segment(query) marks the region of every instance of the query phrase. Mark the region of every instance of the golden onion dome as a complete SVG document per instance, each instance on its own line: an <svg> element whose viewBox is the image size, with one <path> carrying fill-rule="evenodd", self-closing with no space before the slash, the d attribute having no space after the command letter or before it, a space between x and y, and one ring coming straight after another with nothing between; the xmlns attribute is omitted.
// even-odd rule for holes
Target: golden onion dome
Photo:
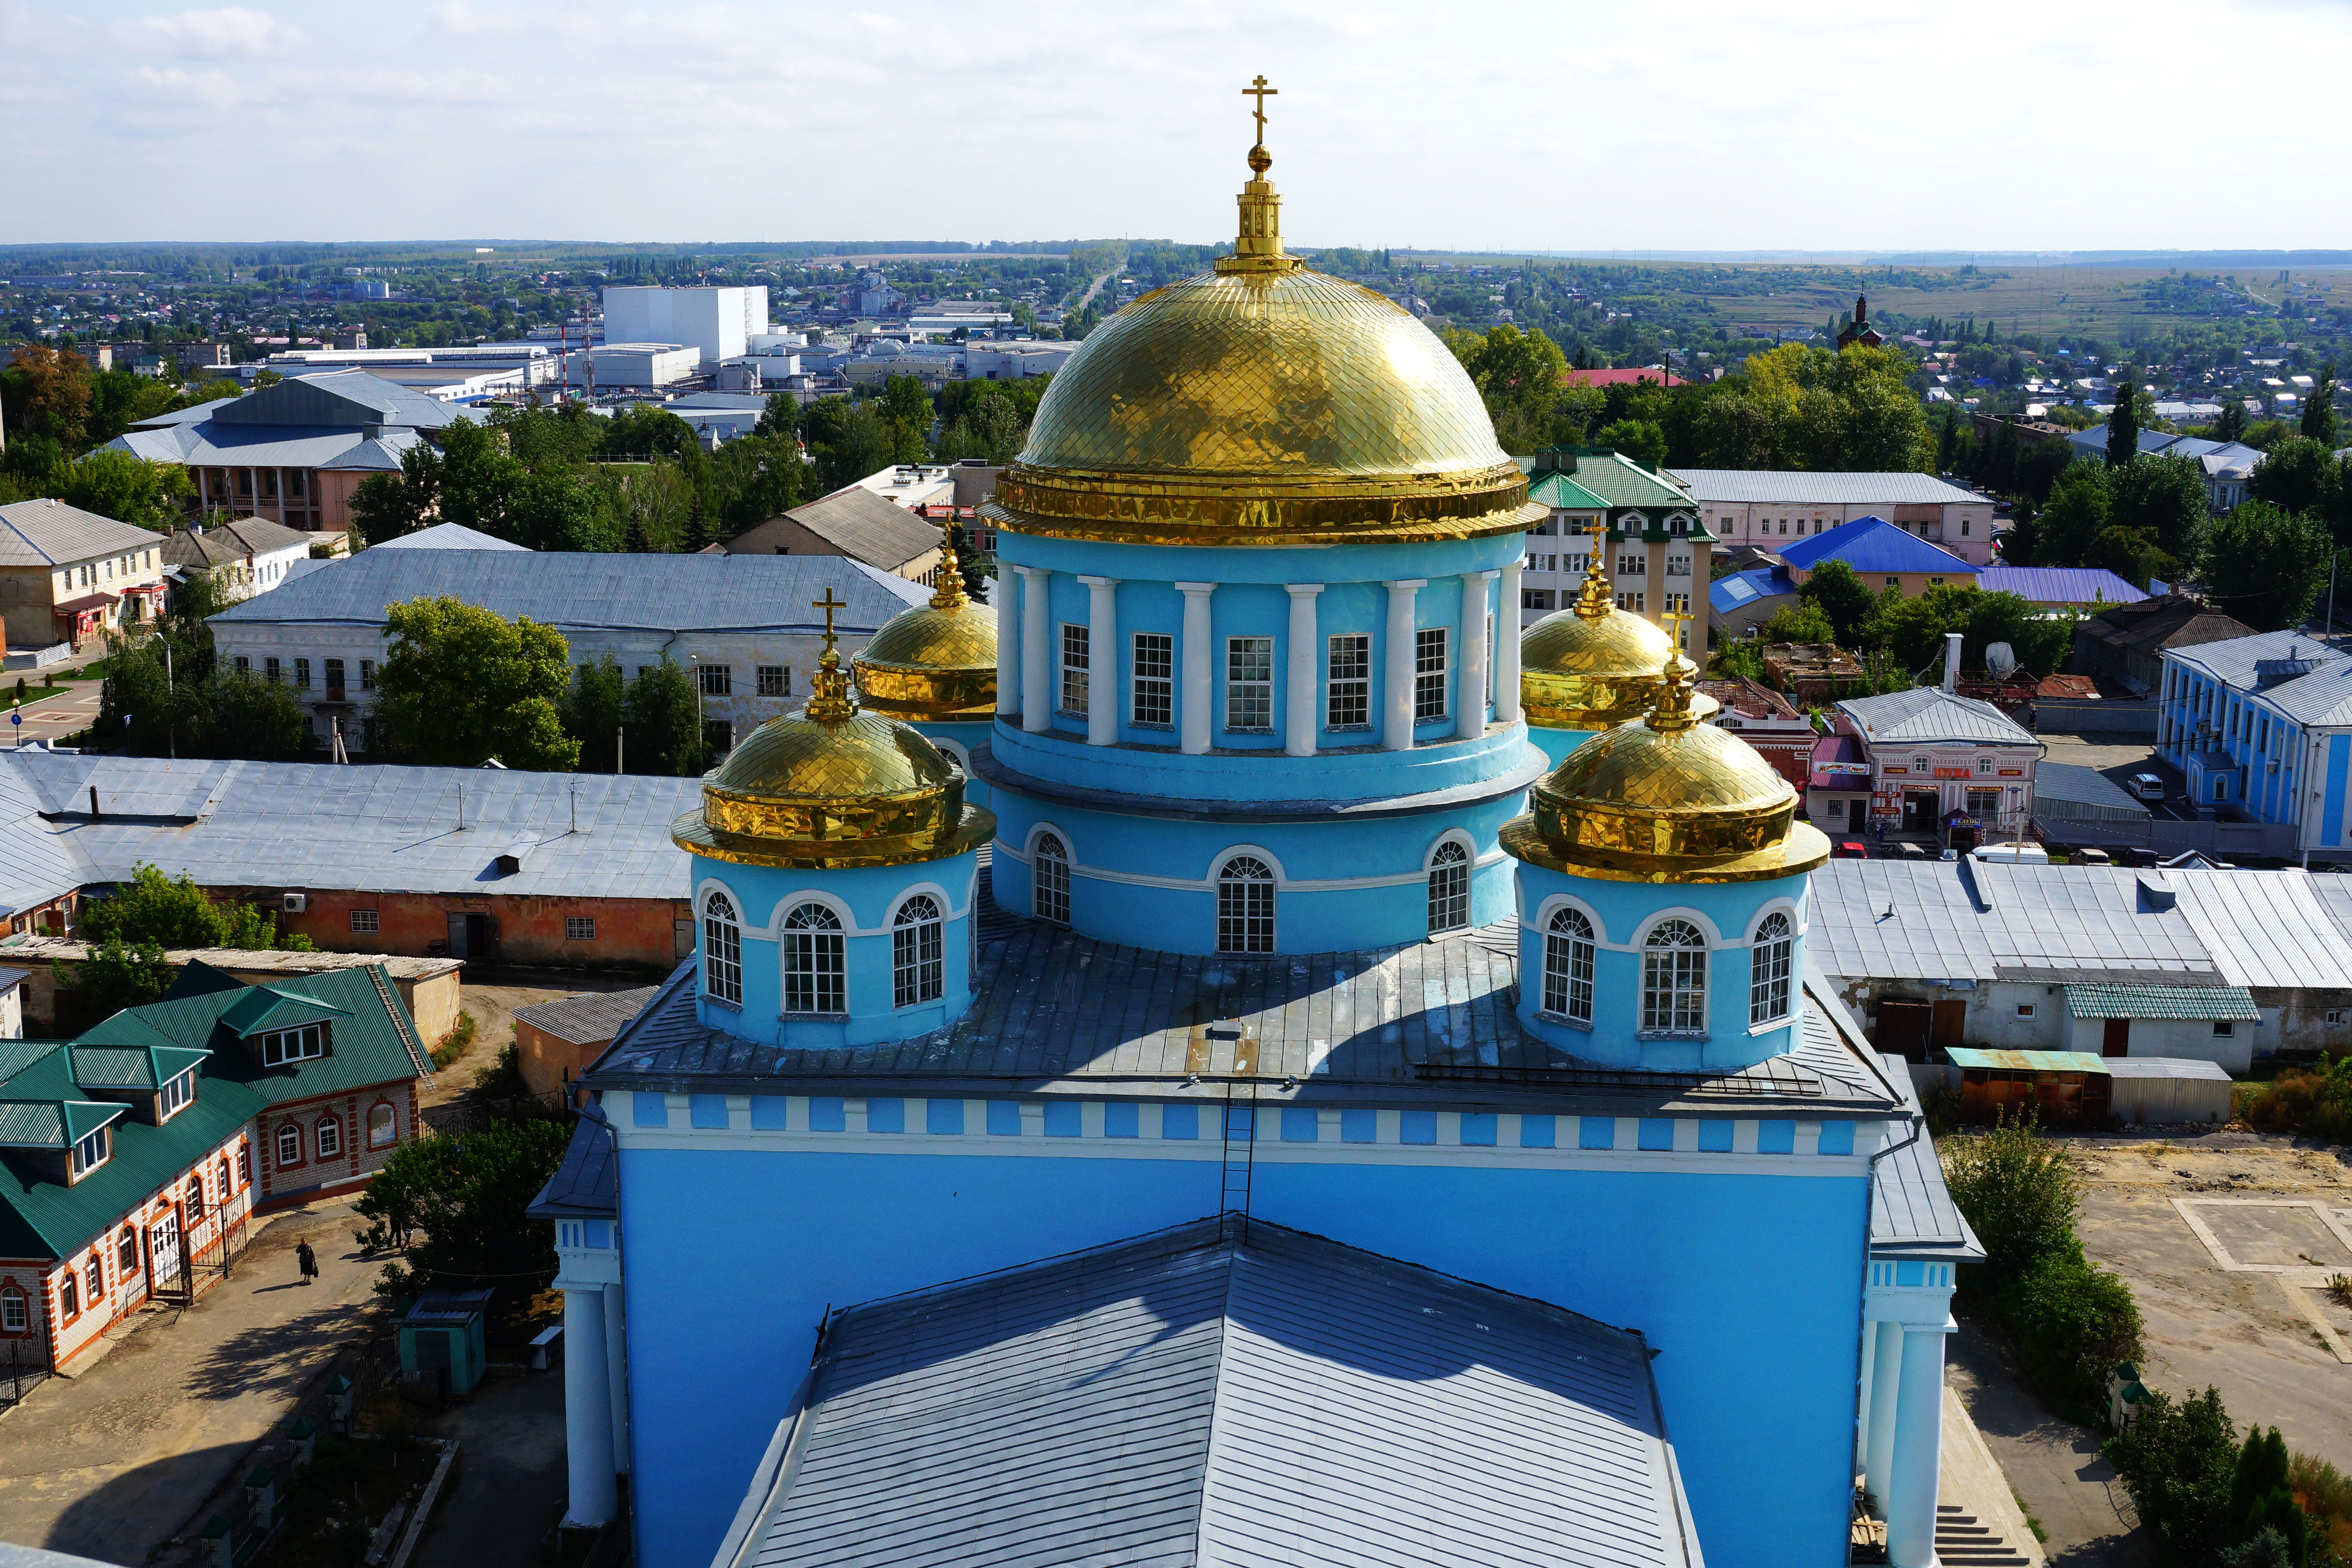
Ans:
<svg viewBox="0 0 2352 1568"><path fill-rule="evenodd" d="M1628 881L1708 883L1769 879L1806 872L1826 862L1830 842L1818 830L1795 818L1798 793L1758 752L1737 734L1705 721L1720 705L1693 689L1697 668L1674 652L1654 687L1654 707L1642 721L1623 723L1581 745L1530 791L1530 813L1504 826L1501 846L1520 860L1583 877Z"/></svg>
<svg viewBox="0 0 2352 1568"><path fill-rule="evenodd" d="M1544 513L1528 500L1528 481L1499 446L1478 391L1452 353L1413 316L1369 289L1309 270L1280 248L1279 199L1264 175L1272 160L1261 144L1251 150L1235 253L1217 259L1213 270L1150 292L1105 321L1052 379L1019 458L1000 475L986 516L1021 533L1142 543L1282 544L1473 537L1523 530Z"/></svg>
<svg viewBox="0 0 2352 1568"><path fill-rule="evenodd" d="M993 716L996 698L997 619L994 608L970 601L951 548L947 553L937 588L928 605L903 611L884 625L851 662L865 708L903 721L985 721Z"/></svg>
<svg viewBox="0 0 2352 1568"><path fill-rule="evenodd" d="M1521 634L1522 704L1528 724L1545 728L1590 731L1604 730L1642 716L1655 700L1660 668L1674 651L1674 639L1662 628L1641 616L1617 609L1596 557L1574 604L1539 621Z"/></svg>
<svg viewBox="0 0 2352 1568"><path fill-rule="evenodd" d="M993 814L964 801L965 776L957 763L908 725L880 712L862 712L851 700L835 641L829 591L825 647L810 700L800 711L764 722L703 781L702 804L672 822L672 840L690 853L743 864L812 868L891 865L948 858L984 844L995 831Z"/></svg>

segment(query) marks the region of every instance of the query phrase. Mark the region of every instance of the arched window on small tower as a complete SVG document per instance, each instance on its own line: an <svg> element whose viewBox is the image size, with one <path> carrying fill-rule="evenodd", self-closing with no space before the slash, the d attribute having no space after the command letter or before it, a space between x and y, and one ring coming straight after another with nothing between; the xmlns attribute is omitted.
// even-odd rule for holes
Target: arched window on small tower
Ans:
<svg viewBox="0 0 2352 1568"><path fill-rule="evenodd" d="M1685 919L1668 919L1653 928L1644 941L1641 1027L1644 1030L1698 1034L1706 1029L1706 941L1696 926Z"/></svg>
<svg viewBox="0 0 2352 1568"><path fill-rule="evenodd" d="M1219 871L1217 889L1217 951L1223 952L1272 952L1275 949L1276 886L1272 870L1262 861L1251 856L1237 856L1225 862Z"/></svg>
<svg viewBox="0 0 2352 1568"><path fill-rule="evenodd" d="M1758 926L1751 952L1751 1026L1767 1024L1787 1017L1790 1011L1793 929L1787 913L1774 912Z"/></svg>
<svg viewBox="0 0 2352 1568"><path fill-rule="evenodd" d="M1427 921L1431 936L1465 928L1469 924L1470 897L1470 868L1468 853L1458 840L1450 839L1439 845L1431 858L1427 886Z"/></svg>
<svg viewBox="0 0 2352 1568"><path fill-rule="evenodd" d="M1033 855L1033 911L1036 919L1062 925L1069 924L1069 861L1066 847L1058 836L1046 831L1038 836Z"/></svg>
<svg viewBox="0 0 2352 1568"><path fill-rule="evenodd" d="M893 927L894 1006L902 1007L940 999L943 994L943 924L937 902L926 894L908 898L898 909Z"/></svg>
<svg viewBox="0 0 2352 1568"><path fill-rule="evenodd" d="M1571 908L1561 908L1549 921L1545 940L1543 1011L1581 1022L1592 1022L1594 1007L1594 972L1596 950L1592 924L1583 913Z"/></svg>
<svg viewBox="0 0 2352 1568"><path fill-rule="evenodd" d="M784 921L782 946L784 1010L786 1014L838 1014L845 1012L845 940L838 917L829 907L812 901L793 907Z"/></svg>
<svg viewBox="0 0 2352 1568"><path fill-rule="evenodd" d="M703 920L704 993L712 999L740 1006L742 1001L740 927L735 907L725 893L714 890L706 897Z"/></svg>

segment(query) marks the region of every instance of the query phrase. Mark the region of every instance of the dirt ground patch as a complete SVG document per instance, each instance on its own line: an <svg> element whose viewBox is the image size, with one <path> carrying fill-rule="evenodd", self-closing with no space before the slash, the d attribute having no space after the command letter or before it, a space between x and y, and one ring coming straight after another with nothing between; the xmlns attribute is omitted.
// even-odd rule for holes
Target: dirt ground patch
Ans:
<svg viewBox="0 0 2352 1568"><path fill-rule="evenodd" d="M2340 1360L2299 1303L2306 1300L2341 1337L2352 1331L2352 1311L2332 1304L2316 1286L2324 1271L2352 1271L2352 1253L2325 1218L2352 1208L2352 1151L2299 1146L2292 1140L2230 1131L2176 1137L2079 1139L2087 1184L2078 1229L2093 1259L2121 1273L2131 1285L2146 1320L2144 1373L2150 1386L2176 1395L2216 1386L2238 1425L2276 1425L2290 1447L2352 1469L2352 1427L2342 1416L2352 1392L2352 1366ZM2221 1249L2219 1257L2188 1217L2193 1215Z"/></svg>
<svg viewBox="0 0 2352 1568"><path fill-rule="evenodd" d="M420 1103L430 1107L457 1100L473 1089L477 1074L488 1068L512 1037L513 1013L523 1008L585 993L636 989L652 983L643 974L610 975L586 973L527 971L472 964L467 972L461 1007L476 1020L476 1033L468 1049L419 1089Z"/></svg>

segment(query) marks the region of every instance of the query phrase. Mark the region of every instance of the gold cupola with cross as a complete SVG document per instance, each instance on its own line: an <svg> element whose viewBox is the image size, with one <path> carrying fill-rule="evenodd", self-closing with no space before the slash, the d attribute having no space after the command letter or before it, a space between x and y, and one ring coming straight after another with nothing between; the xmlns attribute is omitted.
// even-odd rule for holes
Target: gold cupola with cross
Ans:
<svg viewBox="0 0 2352 1568"><path fill-rule="evenodd" d="M851 661L858 692L866 709L908 721L954 722L985 721L995 712L998 623L994 607L971 600L958 565L951 538L935 592L928 604L905 610L888 620Z"/></svg>
<svg viewBox="0 0 2352 1568"><path fill-rule="evenodd" d="M1739 736L1707 721L1720 705L1695 689L1698 668L1672 648L1652 684L1652 706L1642 719L1614 726L1577 749L1529 790L1530 812L1507 823L1499 833L1502 848L1521 861L1582 877L1612 880L1691 883L1755 881L1797 875L1825 864L1831 845L1821 832L1797 818L1798 793L1771 763Z"/></svg>
<svg viewBox="0 0 2352 1568"><path fill-rule="evenodd" d="M825 614L824 647L810 698L800 711L764 722L703 780L702 804L672 822L672 841L690 853L748 865L828 868L901 864L957 856L990 840L996 824L991 812L965 801L965 775L956 763L909 725L883 712L862 710L854 699L836 646L834 614L846 605L828 589L825 598L812 605Z"/></svg>
<svg viewBox="0 0 2352 1568"><path fill-rule="evenodd" d="M1548 729L1601 731L1640 717L1655 700L1662 665L1675 649L1668 633L1644 617L1618 608L1596 552L1576 599L1565 609L1545 617L1521 633L1521 692L1528 723Z"/></svg>

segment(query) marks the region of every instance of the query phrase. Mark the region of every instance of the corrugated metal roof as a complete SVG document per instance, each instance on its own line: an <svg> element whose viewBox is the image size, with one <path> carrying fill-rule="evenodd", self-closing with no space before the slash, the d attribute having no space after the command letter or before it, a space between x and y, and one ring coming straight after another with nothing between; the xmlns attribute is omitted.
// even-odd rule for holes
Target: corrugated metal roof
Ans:
<svg viewBox="0 0 2352 1568"><path fill-rule="evenodd" d="M1765 597L1794 595L1797 588L1782 571L1768 566L1729 574L1717 580L1710 585L1709 597L1713 608L1720 615L1752 604Z"/></svg>
<svg viewBox="0 0 2352 1568"><path fill-rule="evenodd" d="M1610 503L1604 498L1577 482L1575 479L1564 473L1554 471L1534 479L1530 487L1530 500L1553 510L1563 510L1595 511L1605 510Z"/></svg>
<svg viewBox="0 0 2352 1568"><path fill-rule="evenodd" d="M14 767L0 766L0 917L39 905L77 889L86 879L80 856L36 815L44 808L28 778ZM23 757L34 754L9 748L5 757Z"/></svg>
<svg viewBox="0 0 2352 1568"><path fill-rule="evenodd" d="M2166 650L2168 659L2231 687L2251 690L2255 684L2257 662L2289 658L2306 659L2324 664L2344 660L2347 656L2301 632L2287 630L2212 641ZM2284 686L2273 689L2263 696L2274 698Z"/></svg>
<svg viewBox="0 0 2352 1568"><path fill-rule="evenodd" d="M1836 705L1850 716L1874 744L1903 745L1944 742L2033 746L2037 743L2032 736L1990 702L1949 693L1931 685L1905 691L1844 700Z"/></svg>
<svg viewBox="0 0 2352 1568"><path fill-rule="evenodd" d="M660 632L821 631L824 617L810 606L830 588L849 602L835 622L845 636L864 638L905 608L928 601L930 590L845 556L370 550L289 580L209 618L212 625L383 625L390 604L446 595L510 618L523 616L560 630L631 630Z"/></svg>
<svg viewBox="0 0 2352 1568"><path fill-rule="evenodd" d="M212 422L155 430L131 430L108 443L105 449L123 451L145 460L183 465L256 466L333 470L399 471L402 453L424 437L406 428L387 429L381 437L370 437L355 430L321 429L301 426L229 426Z"/></svg>
<svg viewBox="0 0 2352 1568"><path fill-rule="evenodd" d="M1857 574L1925 574L1958 577L1972 582L1980 568L1962 558L1877 517L1864 517L1779 548L1779 552L1790 567L1810 572L1826 559L1843 560Z"/></svg>
<svg viewBox="0 0 2352 1568"><path fill-rule="evenodd" d="M2299 870L2239 870L2168 868L2165 878L2178 890L2179 905L2229 984L2261 988L2304 989L2352 989L2352 946L2321 900L2318 888L2328 880Z"/></svg>
<svg viewBox="0 0 2352 1568"><path fill-rule="evenodd" d="M1994 565L1982 568L1977 578L1977 586L1986 593L2011 592L2036 604L2061 604L2084 605L2131 604L2146 600L2150 596L2107 569L2068 567L2021 567Z"/></svg>
<svg viewBox="0 0 2352 1568"><path fill-rule="evenodd" d="M596 1115L583 1113L577 1120L559 1169L529 1205L528 1216L539 1219L618 1216L617 1163L611 1128Z"/></svg>
<svg viewBox="0 0 2352 1568"><path fill-rule="evenodd" d="M892 571L943 547L944 534L940 527L856 484L783 514L847 555L886 571Z"/></svg>
<svg viewBox="0 0 2352 1568"><path fill-rule="evenodd" d="M2260 1020L2262 1015L2245 988L2239 986L2163 986L2131 984L2072 984L2062 987L2068 1012L2077 1019Z"/></svg>
<svg viewBox="0 0 2352 1568"><path fill-rule="evenodd" d="M699 800L699 779L394 766L205 762L0 751L0 788L58 816L54 822L25 812L0 823L0 867L37 858L58 891L89 883L127 882L142 860L205 886L682 900L689 895L687 857L668 837L669 822ZM562 850L533 856L514 875L498 875L496 858L524 837ZM88 819L89 789L98 788L101 817ZM465 829L457 828L462 791Z"/></svg>
<svg viewBox="0 0 2352 1568"><path fill-rule="evenodd" d="M1836 505L1958 504L1990 505L1990 500L1924 473L1894 471L1843 473L1796 470L1733 470L1684 468L1669 470L1701 501L1728 504Z"/></svg>
<svg viewBox="0 0 2352 1568"><path fill-rule="evenodd" d="M527 547L455 523L443 523L378 542L371 542L370 550L398 549L440 549L530 552Z"/></svg>
<svg viewBox="0 0 2352 1568"><path fill-rule="evenodd" d="M2111 1077L2117 1079L2188 1079L2230 1083L2229 1075L2219 1064L2210 1060L2194 1058L2116 1058L2104 1059L2105 1068Z"/></svg>
<svg viewBox="0 0 2352 1568"><path fill-rule="evenodd" d="M1981 1259L1982 1249L1952 1198L1926 1123L1919 1099L1904 1058L1890 1055L1880 1058L1891 1081L1899 1085L1908 1128L1894 1131L1895 1142L1873 1164L1869 1246L1874 1256Z"/></svg>
<svg viewBox="0 0 2352 1568"><path fill-rule="evenodd" d="M1621 453L1580 450L1573 479L1577 486L1612 509L1631 506L1667 510L1692 506L1691 495L1669 474L1654 470Z"/></svg>
<svg viewBox="0 0 2352 1568"><path fill-rule="evenodd" d="M852 1310L832 1321L778 1471L754 1479L757 1506L734 1563L834 1568L952 1563L959 1568L1030 1568L1041 1563L1162 1564L1598 1563L1697 1565L1699 1553L1641 1337L1560 1310L1266 1224L1206 1223Z"/></svg>
<svg viewBox="0 0 2352 1568"><path fill-rule="evenodd" d="M2308 727L2352 726L2352 661L2340 661L2261 690L2252 698L2255 702L2268 706L2294 722Z"/></svg>
<svg viewBox="0 0 2352 1568"><path fill-rule="evenodd" d="M362 368L319 372L290 377L222 404L212 420L217 426L395 426L432 430L446 427L457 417L449 405L400 384L375 375Z"/></svg>
<svg viewBox="0 0 2352 1568"><path fill-rule="evenodd" d="M2105 1059L2093 1053L2081 1052L2003 1049L1986 1049L1951 1047L1946 1052L1953 1066L2017 1071L2106 1073Z"/></svg>
<svg viewBox="0 0 2352 1568"><path fill-rule="evenodd" d="M46 567L157 547L163 542L155 532L50 500L33 500L0 505L0 567Z"/></svg>
<svg viewBox="0 0 2352 1568"><path fill-rule="evenodd" d="M583 994L517 1010L512 1016L517 1022L529 1024L560 1038L576 1044L601 1044L611 1040L622 1026L636 1016L657 992L658 987L648 986L620 991Z"/></svg>

